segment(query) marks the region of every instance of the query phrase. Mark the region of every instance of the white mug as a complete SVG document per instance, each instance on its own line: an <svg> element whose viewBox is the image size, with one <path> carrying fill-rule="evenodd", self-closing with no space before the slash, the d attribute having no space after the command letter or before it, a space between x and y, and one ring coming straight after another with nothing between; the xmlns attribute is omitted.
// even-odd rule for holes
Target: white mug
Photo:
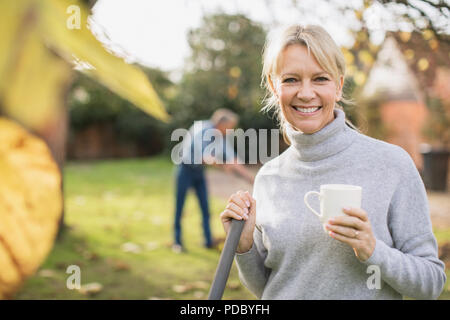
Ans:
<svg viewBox="0 0 450 320"><path fill-rule="evenodd" d="M358 186L342 184L327 184L320 186L320 192L312 191L307 192L304 197L304 201L307 207L315 214L319 217L320 221L324 224L331 218L336 216L345 215L342 208L347 207L361 208L362 187ZM318 195L320 202L320 213L314 210L309 204L307 200L308 196L313 194Z"/></svg>

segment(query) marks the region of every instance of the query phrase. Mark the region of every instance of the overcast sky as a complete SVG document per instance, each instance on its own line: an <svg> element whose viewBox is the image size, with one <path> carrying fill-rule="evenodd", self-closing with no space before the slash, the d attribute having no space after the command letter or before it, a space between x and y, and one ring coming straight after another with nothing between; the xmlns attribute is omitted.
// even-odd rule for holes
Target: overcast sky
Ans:
<svg viewBox="0 0 450 320"><path fill-rule="evenodd" d="M345 24L339 19L332 19L333 15L331 8L325 1L309 0L300 1L303 7L314 6L316 14L309 16L303 17L290 6L291 0L266 1L262 0L247 0L243 1L233 0L166 0L162 1L148 0L99 0L93 8L94 34L99 25L110 38L109 44L115 44L112 49L128 56L127 61L132 62L136 61L148 66L157 67L168 71L181 69L185 57L189 56L189 48L186 35L188 30L200 26L203 13L211 13L220 10L226 13L244 13L253 20L260 22L269 30L276 23L320 23L333 37L339 45L351 45L353 39L346 33L346 27L353 22L349 18ZM348 2L360 7L362 0L353 0Z"/></svg>
<svg viewBox="0 0 450 320"><path fill-rule="evenodd" d="M93 9L92 22L92 29L99 39L129 62L138 62L146 66L155 67L168 71L181 70L185 58L190 54L186 36L189 29L200 26L202 15L220 11L230 14L241 13L262 24L269 32L276 25L294 23L313 23L322 25L331 35L338 45L350 47L354 41L347 31L351 29L355 30L359 29L358 22L350 11L344 18L341 14L335 14L335 6L329 3L336 3L343 0L328 1L324 0L298 0L299 5L307 14L302 14L297 10L292 10L292 0L166 0L162 1L150 0L98 0ZM371 32L371 41L376 44L381 43L384 39L385 30L393 30L397 28L398 19L395 15L396 11L402 10L401 6L387 9L376 3L366 10L364 18ZM363 0L346 0L345 5L361 9ZM400 23L400 29L410 31L407 26ZM101 30L108 35L109 39L101 36ZM446 18L442 23L447 24L450 33L450 27ZM417 5L424 4L416 0L412 0Z"/></svg>

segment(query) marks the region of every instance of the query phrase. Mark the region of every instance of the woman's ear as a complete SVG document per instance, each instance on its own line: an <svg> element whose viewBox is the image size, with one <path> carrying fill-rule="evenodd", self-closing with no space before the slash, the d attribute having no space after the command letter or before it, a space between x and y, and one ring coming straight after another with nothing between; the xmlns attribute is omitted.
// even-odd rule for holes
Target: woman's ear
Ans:
<svg viewBox="0 0 450 320"><path fill-rule="evenodd" d="M341 100L342 98L343 88L344 82L344 78L341 74L339 81L339 87L337 88L336 97L336 102Z"/></svg>

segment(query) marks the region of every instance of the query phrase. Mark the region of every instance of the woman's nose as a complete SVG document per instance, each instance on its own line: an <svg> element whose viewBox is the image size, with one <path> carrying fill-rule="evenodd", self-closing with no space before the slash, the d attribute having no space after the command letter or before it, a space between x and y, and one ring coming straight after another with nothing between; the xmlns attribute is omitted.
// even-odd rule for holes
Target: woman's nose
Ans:
<svg viewBox="0 0 450 320"><path fill-rule="evenodd" d="M297 97L299 99L303 101L308 101L314 98L315 97L315 93L312 87L309 83L304 83L298 88Z"/></svg>

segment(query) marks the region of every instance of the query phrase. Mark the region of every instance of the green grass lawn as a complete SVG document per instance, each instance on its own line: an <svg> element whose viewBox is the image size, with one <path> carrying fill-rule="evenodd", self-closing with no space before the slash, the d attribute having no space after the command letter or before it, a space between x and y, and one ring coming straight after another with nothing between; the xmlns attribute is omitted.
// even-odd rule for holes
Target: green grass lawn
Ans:
<svg viewBox="0 0 450 320"><path fill-rule="evenodd" d="M200 212L197 200L193 193L188 194L183 217L183 237L188 253L176 254L169 249L173 239L174 183L174 166L168 158L158 157L149 159L136 159L77 163L69 162L64 169L65 219L68 229L55 244L51 253L36 275L29 279L15 298L20 299L150 299L154 298L175 299L206 299L220 255L220 251L204 249ZM95 282L102 284L102 290L95 294L83 294L75 290L67 290L66 281L70 274L66 274L68 265L78 265L81 271L81 285ZM240 284L234 264L223 299L254 299L253 295ZM218 215L227 204L224 200L212 197L210 203L212 232L215 237L225 237Z"/></svg>
<svg viewBox="0 0 450 320"><path fill-rule="evenodd" d="M183 215L183 238L189 253L176 254L171 251L174 202L174 166L167 157L155 157L150 159L137 159L90 162L69 162L64 169L65 219L68 228L56 242L52 251L35 276L29 278L15 298L24 299L206 299L220 255L220 251L204 249L201 225L201 217L197 200L191 192L188 196ZM69 265L78 265L81 271L81 284L98 283L102 285L100 292L88 294L66 288L66 282L69 275L66 271ZM235 265L233 266L223 299L254 299L253 295L240 283ZM226 204L225 200L211 196L210 201L212 233L216 237L225 237L218 215ZM450 241L450 230L440 230L435 233L439 242ZM447 280L446 290L440 299L450 299L449 282ZM447 274L450 279L450 273L448 269Z"/></svg>

